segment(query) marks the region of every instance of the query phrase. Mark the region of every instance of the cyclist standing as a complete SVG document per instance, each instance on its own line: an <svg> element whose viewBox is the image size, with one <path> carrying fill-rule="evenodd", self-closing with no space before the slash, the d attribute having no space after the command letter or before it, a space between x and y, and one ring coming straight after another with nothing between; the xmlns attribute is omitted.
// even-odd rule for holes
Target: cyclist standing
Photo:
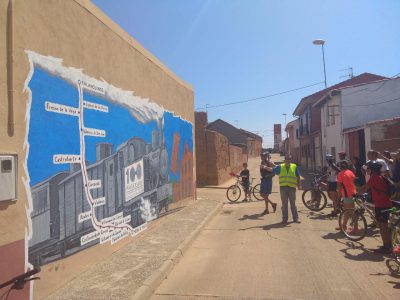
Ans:
<svg viewBox="0 0 400 300"><path fill-rule="evenodd" d="M344 209L355 209L355 201L353 197L356 193L356 190L354 182L355 178L356 178L354 174L350 169L350 166L346 160L339 161L339 164L341 171L338 175L338 189L340 186L340 191L343 198ZM354 227L350 229L349 234L357 234L358 230L358 224L359 223L355 222ZM343 221L343 227L345 231L347 226L348 217L349 216L345 215ZM339 226L336 230L340 230Z"/></svg>
<svg viewBox="0 0 400 300"><path fill-rule="evenodd" d="M250 173L247 167L248 166L247 163L243 163L243 169L240 173L239 176L241 177L241 181L245 194L245 199L242 201L245 202L251 200L251 196L250 189L249 190L250 183L249 179L250 177Z"/></svg>
<svg viewBox="0 0 400 300"><path fill-rule="evenodd" d="M260 193L263 198L265 202L265 210L260 214L262 215L269 214L269 210L268 205L270 203L274 213L276 210L277 204L272 202L269 198L270 193L271 195L272 189L272 178L274 174L271 169L275 166L271 161L270 163L269 157L270 157L268 152L265 152L261 154L260 176L261 174L261 186Z"/></svg>
<svg viewBox="0 0 400 300"><path fill-rule="evenodd" d="M328 186L328 195L331 200L332 200L333 206L333 211L327 216L333 217L337 216L338 212L338 202L337 181L337 176L340 171L340 170L334 163L334 159L332 155L328 154L327 156L326 154L326 160L328 165L326 169Z"/></svg>
<svg viewBox="0 0 400 300"><path fill-rule="evenodd" d="M367 171L369 174L369 180L363 188L363 191L367 189L371 190L372 200L375 206L375 217L378 222L379 227L381 236L384 245L373 251L376 253L389 254L392 250L391 232L389 228L388 223L390 213L388 209L392 207L392 203L388 194L388 186L381 173L382 166L379 162L371 162L367 163Z"/></svg>

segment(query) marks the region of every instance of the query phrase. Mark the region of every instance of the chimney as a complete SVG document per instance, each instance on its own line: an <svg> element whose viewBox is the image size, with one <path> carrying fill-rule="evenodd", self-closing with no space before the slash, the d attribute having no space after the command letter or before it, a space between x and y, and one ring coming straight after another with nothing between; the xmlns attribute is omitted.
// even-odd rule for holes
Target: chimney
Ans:
<svg viewBox="0 0 400 300"><path fill-rule="evenodd" d="M112 155L113 153L113 144L107 143L98 143L96 146L96 161L99 161L104 159Z"/></svg>

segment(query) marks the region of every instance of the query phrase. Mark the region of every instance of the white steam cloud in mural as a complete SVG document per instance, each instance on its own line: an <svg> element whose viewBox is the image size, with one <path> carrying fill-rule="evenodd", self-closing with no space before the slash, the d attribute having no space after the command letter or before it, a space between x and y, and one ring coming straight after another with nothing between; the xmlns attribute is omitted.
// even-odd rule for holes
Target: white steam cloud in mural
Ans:
<svg viewBox="0 0 400 300"><path fill-rule="evenodd" d="M150 200L147 198L143 198L142 196L141 200L140 207L141 218L147 222L148 222L157 218L157 214L156 209L153 205L152 207Z"/></svg>
<svg viewBox="0 0 400 300"><path fill-rule="evenodd" d="M63 61L64 60L50 56L44 56L32 51L26 50L31 66L31 71L33 71L32 66L36 66L58 77L62 78L74 86L76 86L78 81L88 83L96 88L87 89L87 91L119 104L127 108L136 120L142 123L146 123L153 120L157 121L161 119L166 110L159 105L146 99L134 95L134 92L122 90L106 82L95 79L84 74L82 69L70 67L66 67L62 65ZM28 84L31 79L32 73L27 79Z"/></svg>

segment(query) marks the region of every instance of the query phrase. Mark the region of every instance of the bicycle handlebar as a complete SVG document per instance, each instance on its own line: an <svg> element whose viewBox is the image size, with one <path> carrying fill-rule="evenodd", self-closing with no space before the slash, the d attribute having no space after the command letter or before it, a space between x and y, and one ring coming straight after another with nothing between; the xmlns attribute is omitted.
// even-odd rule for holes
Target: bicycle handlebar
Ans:
<svg viewBox="0 0 400 300"><path fill-rule="evenodd" d="M26 282L32 280L41 279L38 277L28 278L40 272L41 271L40 267L35 267L35 268L20 275L15 277L8 281L2 284L0 284L0 289L1 289L8 285L13 284L13 286L12 288L18 289L22 289L25 283Z"/></svg>

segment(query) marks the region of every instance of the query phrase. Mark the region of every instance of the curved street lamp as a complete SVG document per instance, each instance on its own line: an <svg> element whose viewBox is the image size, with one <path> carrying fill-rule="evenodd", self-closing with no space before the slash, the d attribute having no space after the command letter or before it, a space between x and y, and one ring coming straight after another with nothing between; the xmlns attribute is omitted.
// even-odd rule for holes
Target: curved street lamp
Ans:
<svg viewBox="0 0 400 300"><path fill-rule="evenodd" d="M313 44L316 45L321 45L322 47L323 62L324 70L325 88L327 88L326 73L325 61L324 52L324 47L325 41L322 39L317 39L313 41Z"/></svg>

